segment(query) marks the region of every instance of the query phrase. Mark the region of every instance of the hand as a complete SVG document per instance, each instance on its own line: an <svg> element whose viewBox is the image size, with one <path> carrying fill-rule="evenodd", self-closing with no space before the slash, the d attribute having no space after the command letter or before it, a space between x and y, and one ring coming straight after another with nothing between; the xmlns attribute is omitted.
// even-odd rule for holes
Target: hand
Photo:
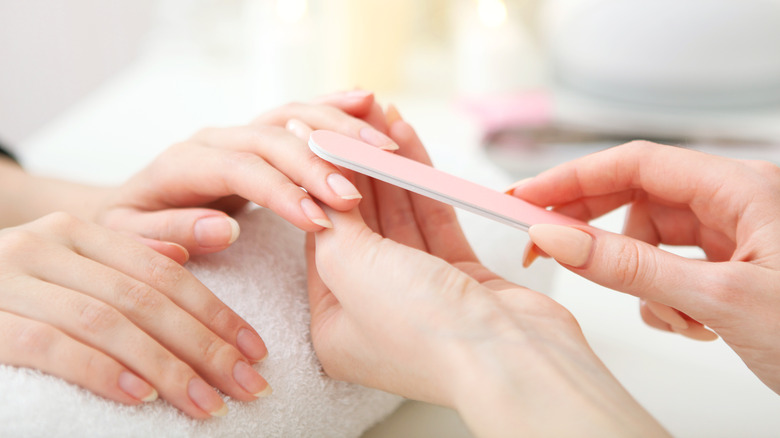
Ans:
<svg viewBox="0 0 780 438"><path fill-rule="evenodd" d="M154 243L166 256L159 254L133 239L62 213L56 213L24 225L0 230L0 328L3 335L0 350L0 363L39 369L64 379L105 397L126 404L135 404L156 399L158 394L191 417L202 418L225 414L227 407L211 386L238 400L249 401L270 392L269 384L249 365L267 356L266 347L253 328L221 302L193 276L168 256L181 261L182 248L162 242Z"/></svg>
<svg viewBox="0 0 780 438"><path fill-rule="evenodd" d="M623 236L592 229L581 229L544 225L531 227L531 240L543 251L577 274L610 288L643 298L642 316L651 326L684 334L697 339L710 339L714 337L702 324L712 329L728 343L760 379L776 392L780 393L780 341L776 336L780 323L780 224L780 168L769 163L728 159L683 149L642 142L636 142L582 158L547 171L516 188L513 194L537 205L554 206L557 211L585 220L595 218L621 205L630 203ZM686 259L656 248L658 244L698 246L704 250L708 261Z"/></svg>
<svg viewBox="0 0 780 438"><path fill-rule="evenodd" d="M327 211L335 226L308 238L307 249L312 341L327 375L458 409L468 425L480 436L540 435L606 433L654 435L665 433L618 384L591 351L571 314L548 297L503 280L480 264L467 243L451 207L361 176L354 176L365 197L359 209L346 213ZM398 153L430 164L415 133L407 123L398 119L389 125L390 135L401 147Z"/></svg>
<svg viewBox="0 0 780 438"><path fill-rule="evenodd" d="M300 139L284 128L288 123L293 131L298 124L337 131L387 149L398 148L392 141L365 121L352 117L369 115L374 105L372 93L356 91L328 96L312 104L289 104L262 116L249 126L204 129L189 140L173 146L121 187L107 195L97 216L98 222L114 229L128 231L150 238L178 243L194 254L210 253L227 248L238 236L238 224L227 215L249 201L269 208L304 231L315 231L331 225L320 207L313 202L312 195L336 210L349 210L359 203L361 195L336 167L319 158L309 150L306 139Z"/></svg>

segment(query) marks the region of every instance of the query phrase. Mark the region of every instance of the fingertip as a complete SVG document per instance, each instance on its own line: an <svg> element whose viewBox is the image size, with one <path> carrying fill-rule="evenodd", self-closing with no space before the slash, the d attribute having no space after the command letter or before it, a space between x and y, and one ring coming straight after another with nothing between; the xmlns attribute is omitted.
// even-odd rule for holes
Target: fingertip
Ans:
<svg viewBox="0 0 780 438"><path fill-rule="evenodd" d="M193 228L193 236L200 249L211 252L223 249L236 241L240 234L240 227L237 221L231 217L223 214L201 218L196 220Z"/></svg>
<svg viewBox="0 0 780 438"><path fill-rule="evenodd" d="M568 226L548 224L538 224L530 227L528 231L532 242L542 251L553 258L560 263L566 265L576 268L580 268L586 265L590 259L594 244L594 239L592 235L580 229Z"/></svg>
<svg viewBox="0 0 780 438"><path fill-rule="evenodd" d="M539 253L536 246L533 242L528 242L524 250L522 266L527 269L538 257Z"/></svg>
<svg viewBox="0 0 780 438"><path fill-rule="evenodd" d="M534 177L528 177L515 182L505 188L503 192L507 194L512 196L516 196L516 189L517 189L531 181Z"/></svg>

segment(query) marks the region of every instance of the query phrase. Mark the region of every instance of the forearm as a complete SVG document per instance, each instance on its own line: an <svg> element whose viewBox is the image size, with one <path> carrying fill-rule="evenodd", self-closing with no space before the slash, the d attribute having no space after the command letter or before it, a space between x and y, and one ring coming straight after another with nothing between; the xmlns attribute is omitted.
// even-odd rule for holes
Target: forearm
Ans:
<svg viewBox="0 0 780 438"><path fill-rule="evenodd" d="M530 333L525 327L516 331L498 330L492 340L462 346L460 357L460 371L456 379L453 404L476 435L482 437L525 436L668 436L667 432L631 397L594 354L583 340L568 341L565 337Z"/></svg>
<svg viewBox="0 0 780 438"><path fill-rule="evenodd" d="M107 193L109 189L31 175L10 159L0 157L0 229L28 222L55 211L64 211L83 219L93 221L100 203Z"/></svg>

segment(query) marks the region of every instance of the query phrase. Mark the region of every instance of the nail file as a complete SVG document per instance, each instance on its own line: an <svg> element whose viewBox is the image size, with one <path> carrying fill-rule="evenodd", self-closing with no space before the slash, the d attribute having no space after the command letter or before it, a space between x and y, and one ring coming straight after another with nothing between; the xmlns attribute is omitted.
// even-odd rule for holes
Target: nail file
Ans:
<svg viewBox="0 0 780 438"><path fill-rule="evenodd" d="M536 206L520 199L471 182L402 156L372 146L355 139L331 131L319 130L312 133L309 140L309 147L319 157L329 162L419 194L463 209L526 231L533 224L586 225L582 221Z"/></svg>

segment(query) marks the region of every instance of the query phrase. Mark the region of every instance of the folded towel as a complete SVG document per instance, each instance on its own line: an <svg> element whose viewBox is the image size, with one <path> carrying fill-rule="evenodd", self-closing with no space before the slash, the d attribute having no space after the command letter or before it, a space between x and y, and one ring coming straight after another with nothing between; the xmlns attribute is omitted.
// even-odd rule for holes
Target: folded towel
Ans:
<svg viewBox="0 0 780 438"><path fill-rule="evenodd" d="M5 437L299 437L355 437L396 409L401 402L400 397L356 385L335 381L324 376L311 344L304 258L303 254L304 234L267 210L255 207L236 216L242 230L240 239L229 249L220 253L194 258L187 266L204 284L255 328L265 341L270 353L268 359L256 367L275 390L270 397L247 403L228 399L229 413L226 417L206 420L192 420L162 400L133 407L112 402L54 377L32 370L0 365L0 436Z"/></svg>

